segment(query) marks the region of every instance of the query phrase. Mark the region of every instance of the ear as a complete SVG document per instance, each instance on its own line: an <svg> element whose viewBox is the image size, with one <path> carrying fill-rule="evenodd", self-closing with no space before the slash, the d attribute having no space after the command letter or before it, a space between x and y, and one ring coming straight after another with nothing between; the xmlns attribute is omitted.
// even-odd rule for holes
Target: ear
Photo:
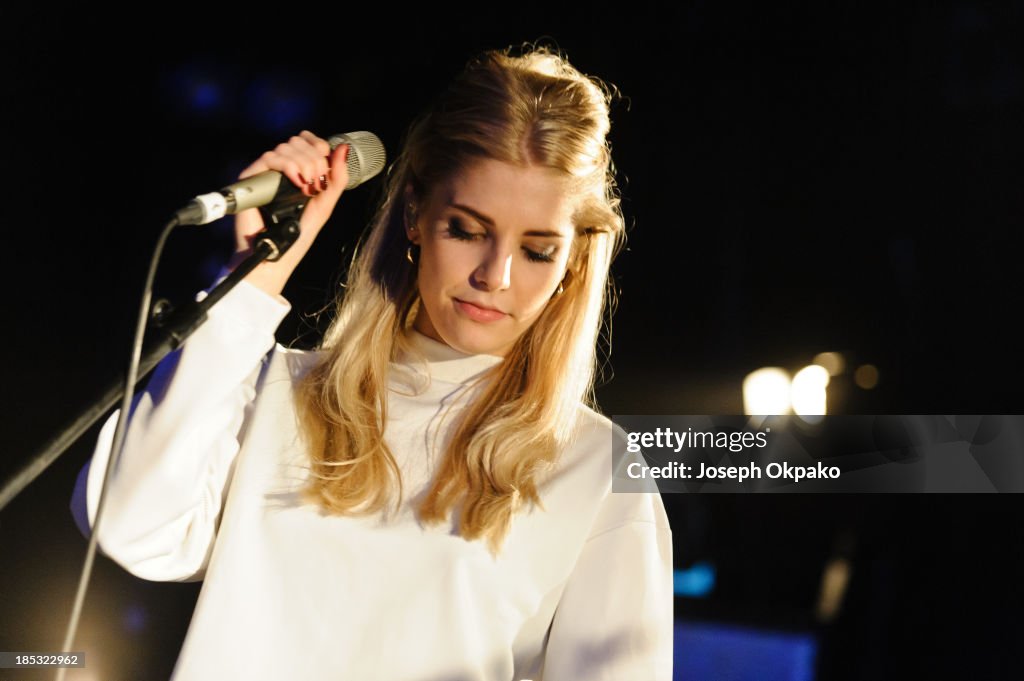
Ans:
<svg viewBox="0 0 1024 681"><path fill-rule="evenodd" d="M405 233L410 242L419 246L421 235L421 231L418 225L421 207L416 194L411 183L407 183L403 191L404 219Z"/></svg>

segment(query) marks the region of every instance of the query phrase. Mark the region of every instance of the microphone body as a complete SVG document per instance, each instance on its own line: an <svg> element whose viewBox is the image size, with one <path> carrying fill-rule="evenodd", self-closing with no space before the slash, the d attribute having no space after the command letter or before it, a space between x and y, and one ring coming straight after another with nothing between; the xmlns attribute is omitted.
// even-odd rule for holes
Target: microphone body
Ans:
<svg viewBox="0 0 1024 681"><path fill-rule="evenodd" d="M179 225L198 225L210 223L228 214L234 214L248 209L305 196L284 175L276 171L267 171L229 185L216 192L199 195L175 214ZM385 160L384 148L379 138L371 132L360 131L333 135L327 140L332 150L342 144L350 144L350 149L346 163L350 179L345 189L352 189L378 174L383 168Z"/></svg>

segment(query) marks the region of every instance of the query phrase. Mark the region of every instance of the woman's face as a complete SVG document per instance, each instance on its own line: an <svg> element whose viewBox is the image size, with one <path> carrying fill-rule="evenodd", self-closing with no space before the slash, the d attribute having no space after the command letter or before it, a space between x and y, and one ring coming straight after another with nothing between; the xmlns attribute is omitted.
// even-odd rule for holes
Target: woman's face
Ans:
<svg viewBox="0 0 1024 681"><path fill-rule="evenodd" d="M447 182L434 188L416 214L415 224L406 227L411 242L419 245L418 283L422 301L414 325L419 332L465 353L504 356L519 337L533 324L554 294L565 273L574 232L571 220L573 204L565 179L554 170L532 166L522 167L488 159L476 162Z"/></svg>

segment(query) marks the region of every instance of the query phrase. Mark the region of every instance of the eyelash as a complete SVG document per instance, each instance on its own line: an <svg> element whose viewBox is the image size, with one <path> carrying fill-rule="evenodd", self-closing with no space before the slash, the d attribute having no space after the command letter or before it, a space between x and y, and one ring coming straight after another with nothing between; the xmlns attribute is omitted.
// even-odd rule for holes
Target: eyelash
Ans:
<svg viewBox="0 0 1024 681"><path fill-rule="evenodd" d="M463 241L472 241L485 235L482 234L475 234L467 231L461 227L461 221L457 218L449 218L447 232L452 238ZM553 262L555 250L552 250L550 254L537 252L526 248L522 248L528 260L532 262L547 263Z"/></svg>

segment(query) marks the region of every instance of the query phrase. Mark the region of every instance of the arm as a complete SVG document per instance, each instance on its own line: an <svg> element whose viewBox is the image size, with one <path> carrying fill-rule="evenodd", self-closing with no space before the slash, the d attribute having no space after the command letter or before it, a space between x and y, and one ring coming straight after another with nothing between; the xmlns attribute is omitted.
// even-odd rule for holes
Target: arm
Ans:
<svg viewBox="0 0 1024 681"><path fill-rule="evenodd" d="M673 597L671 532L660 496L656 493L611 493L607 497L592 534L585 544L557 607L549 634L543 677L545 681L567 681L577 679L597 681L669 681L672 675L673 633Z"/></svg>
<svg viewBox="0 0 1024 681"><path fill-rule="evenodd" d="M246 407L251 403L262 359L274 344L274 331L290 307L283 298L269 296L243 281L209 311L209 318L181 348L160 363L145 390L136 396L122 456L111 476L98 542L106 554L135 575L147 579L164 581L194 578L203 570L210 553L233 460L239 448L238 435L243 426ZM117 416L116 412L103 426L92 461L79 477L72 506L81 527L87 509L89 529L93 524Z"/></svg>
<svg viewBox="0 0 1024 681"><path fill-rule="evenodd" d="M305 131L267 152L241 173L241 179L269 170L281 172L309 197L301 219L299 240L276 262L263 262L209 311L208 321L191 336L182 349L164 359L145 390L134 401L122 457L112 473L98 540L106 553L135 575L152 580L180 580L198 577L207 564L247 407L253 400L260 361L273 346L275 329L288 310L288 303L278 294L330 215L349 179L346 166L347 144L332 150L327 142ZM116 421L116 413L103 429L92 461L80 476L72 504L77 523L85 532L93 524ZM254 236L264 228L258 209L239 212L235 222L237 249L234 264L250 254Z"/></svg>

